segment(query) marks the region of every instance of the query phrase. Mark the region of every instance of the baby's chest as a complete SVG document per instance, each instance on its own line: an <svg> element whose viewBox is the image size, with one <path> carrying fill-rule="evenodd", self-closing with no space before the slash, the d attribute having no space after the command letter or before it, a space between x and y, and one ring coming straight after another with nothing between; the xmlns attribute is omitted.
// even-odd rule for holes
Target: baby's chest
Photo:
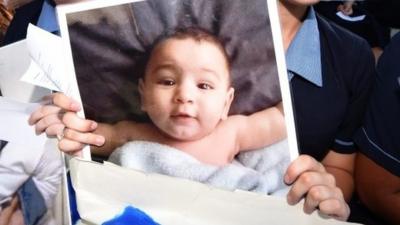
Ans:
<svg viewBox="0 0 400 225"><path fill-rule="evenodd" d="M235 145L228 140L220 140L215 142L209 143L202 143L198 145L194 146L186 151L189 154L193 156L200 161L208 164L219 165L225 165L231 163L235 155L236 150Z"/></svg>

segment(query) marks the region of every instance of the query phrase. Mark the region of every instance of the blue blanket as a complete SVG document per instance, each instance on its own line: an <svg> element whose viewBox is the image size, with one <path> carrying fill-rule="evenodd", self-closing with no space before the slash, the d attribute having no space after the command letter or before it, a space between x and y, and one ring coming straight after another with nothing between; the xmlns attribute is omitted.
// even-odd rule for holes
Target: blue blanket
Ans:
<svg viewBox="0 0 400 225"><path fill-rule="evenodd" d="M151 173L158 173L171 176L184 178L208 184L212 186L229 190L233 190L238 189L268 194L272 194L277 191L285 187L283 180L283 176L290 161L290 159L287 142L283 141L273 145L257 150L240 153L232 163L221 167L205 164L184 152L168 146L156 143L143 141L135 141L127 143L113 152L109 159L112 162L125 167Z"/></svg>

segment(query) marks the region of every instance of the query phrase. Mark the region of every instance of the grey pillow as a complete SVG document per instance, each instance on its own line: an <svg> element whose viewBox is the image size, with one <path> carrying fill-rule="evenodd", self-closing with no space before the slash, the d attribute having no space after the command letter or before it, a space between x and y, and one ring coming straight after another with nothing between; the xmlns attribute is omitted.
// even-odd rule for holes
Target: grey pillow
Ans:
<svg viewBox="0 0 400 225"><path fill-rule="evenodd" d="M276 63L270 24L265 0L249 0L245 1L233 0L148 0L134 3L69 14L67 18L75 69L80 92L83 101L86 116L100 122L108 122L112 123L124 119L147 120L141 110L137 88L137 80L142 74L144 62L143 57L155 39L167 30L179 27L196 26L209 30L223 40L232 64L231 74L235 93L235 98L229 114L249 114L274 105L281 100Z"/></svg>

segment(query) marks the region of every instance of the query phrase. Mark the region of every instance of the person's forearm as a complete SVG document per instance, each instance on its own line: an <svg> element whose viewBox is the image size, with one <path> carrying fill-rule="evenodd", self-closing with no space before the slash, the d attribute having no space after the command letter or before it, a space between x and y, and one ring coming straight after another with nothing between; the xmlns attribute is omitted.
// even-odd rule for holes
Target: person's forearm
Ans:
<svg viewBox="0 0 400 225"><path fill-rule="evenodd" d="M353 175L346 171L339 168L332 167L328 165L329 166L325 166L327 172L332 174L335 178L336 182L336 186L342 190L344 196L345 202L349 202L352 196L354 189L354 180Z"/></svg>
<svg viewBox="0 0 400 225"><path fill-rule="evenodd" d="M362 202L372 211L394 224L400 224L400 214L397 212L400 207L400 178L386 170L363 154L358 154L356 166L356 170L355 178L357 186L357 192Z"/></svg>
<svg viewBox="0 0 400 225"><path fill-rule="evenodd" d="M354 189L354 165L356 153L350 154L344 154L338 153L332 150L331 149L321 163L325 166L327 172L328 172L334 176L336 181L336 186L341 189L345 199L348 203L352 196Z"/></svg>
<svg viewBox="0 0 400 225"><path fill-rule="evenodd" d="M380 195L376 196L375 201L373 204L368 204L368 207L378 214L383 218L384 218L389 222L393 224L400 224L400 216L399 212L400 206L400 190L395 193L388 194L384 195Z"/></svg>

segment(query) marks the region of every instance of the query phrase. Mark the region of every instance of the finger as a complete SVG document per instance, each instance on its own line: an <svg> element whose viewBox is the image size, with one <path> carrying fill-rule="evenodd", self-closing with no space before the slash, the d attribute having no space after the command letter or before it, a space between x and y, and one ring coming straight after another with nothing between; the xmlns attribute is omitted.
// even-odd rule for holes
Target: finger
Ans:
<svg viewBox="0 0 400 225"><path fill-rule="evenodd" d="M11 203L10 205L13 210L13 211L17 209L19 206L19 199L18 195L14 195L12 198Z"/></svg>
<svg viewBox="0 0 400 225"><path fill-rule="evenodd" d="M346 221L348 218L350 214L350 209L346 202L342 200L334 198L332 198L321 202L319 205L319 210L320 208L321 213L331 216L339 220Z"/></svg>
<svg viewBox="0 0 400 225"><path fill-rule="evenodd" d="M60 122L60 123L53 124L47 127L45 131L46 135L49 137L55 137L57 135L62 133L65 127L65 125Z"/></svg>
<svg viewBox="0 0 400 225"><path fill-rule="evenodd" d="M297 159L292 162L288 167L285 174L284 180L286 184L291 184L302 174L307 171L325 172L325 169L323 165L310 156L306 155L300 155Z"/></svg>
<svg viewBox="0 0 400 225"><path fill-rule="evenodd" d="M63 125L61 118L62 117L61 114L51 114L44 117L36 123L35 128L35 130L36 134L40 134L46 130L49 127L56 124L60 124Z"/></svg>
<svg viewBox="0 0 400 225"><path fill-rule="evenodd" d="M68 138L62 138L58 143L58 148L62 151L68 154L71 154L77 151L81 151L85 146L85 144L75 141L67 139Z"/></svg>
<svg viewBox="0 0 400 225"><path fill-rule="evenodd" d="M51 93L53 94L46 95L42 97L40 103L45 104L53 104L53 99L56 93Z"/></svg>
<svg viewBox="0 0 400 225"><path fill-rule="evenodd" d="M71 155L77 157L82 157L82 151L74 151L76 152L71 152Z"/></svg>
<svg viewBox="0 0 400 225"><path fill-rule="evenodd" d="M91 145L100 146L104 145L105 139L103 136L92 133L82 133L68 128L64 130L64 138L87 145L87 144Z"/></svg>
<svg viewBox="0 0 400 225"><path fill-rule="evenodd" d="M300 176L295 182L291 188L287 195L287 199L288 203L292 205L298 203L307 193L312 187L322 185L322 186L335 187L336 185L335 179L334 176L328 173L324 172L325 173L317 172L306 172L300 175Z"/></svg>
<svg viewBox="0 0 400 225"><path fill-rule="evenodd" d="M62 109L60 107L52 105L45 105L41 106L32 113L29 118L28 121L29 124L32 125L36 124L38 121L47 116L52 114L56 114L60 113Z"/></svg>
<svg viewBox="0 0 400 225"><path fill-rule="evenodd" d="M11 224L10 222L12 218L12 217L15 213L15 212L19 207L19 201L17 196L15 195L14 195L11 200L10 204L2 209L0 213L0 224L3 225L7 224Z"/></svg>
<svg viewBox="0 0 400 225"><path fill-rule="evenodd" d="M305 213L310 214L318 207L320 203L328 199L336 199L343 200L343 196L341 191L340 189L336 187L320 186L313 186L308 192L306 196L306 198L304 202L303 209Z"/></svg>
<svg viewBox="0 0 400 225"><path fill-rule="evenodd" d="M66 112L68 113L65 113L62 119L62 121L66 126L67 127L74 130L82 132L91 132L95 130L97 128L98 124L94 121L81 118L75 113L71 112Z"/></svg>
<svg viewBox="0 0 400 225"><path fill-rule="evenodd" d="M68 111L72 111L76 112L80 110L81 108L79 103L71 98L62 93L54 93L53 96L53 104L62 108Z"/></svg>

